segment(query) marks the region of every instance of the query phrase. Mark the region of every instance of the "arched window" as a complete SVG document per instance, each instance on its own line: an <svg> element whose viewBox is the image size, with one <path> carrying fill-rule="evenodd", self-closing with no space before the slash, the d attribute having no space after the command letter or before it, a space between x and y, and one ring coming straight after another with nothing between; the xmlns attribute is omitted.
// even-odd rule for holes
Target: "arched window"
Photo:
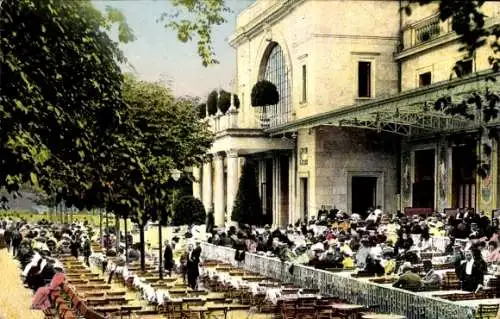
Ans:
<svg viewBox="0 0 500 319"><path fill-rule="evenodd" d="M261 80L265 79L275 84L279 93L279 100L278 104L264 107L263 108L260 120L268 122L267 126L276 126L288 122L291 118L291 106L289 76L284 54L282 49L278 43L274 42L268 46L264 55L260 70L259 79Z"/></svg>

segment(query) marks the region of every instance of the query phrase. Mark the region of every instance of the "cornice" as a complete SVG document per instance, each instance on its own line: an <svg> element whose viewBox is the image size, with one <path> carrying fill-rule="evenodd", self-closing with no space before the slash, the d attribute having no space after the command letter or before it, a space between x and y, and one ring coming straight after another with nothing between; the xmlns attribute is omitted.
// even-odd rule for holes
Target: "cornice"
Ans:
<svg viewBox="0 0 500 319"><path fill-rule="evenodd" d="M387 36L367 35L363 35L345 34L341 34L319 33L314 33L313 32L312 37L325 38L331 38L352 39L356 39L369 40L371 39L376 40L380 40L397 41L399 38L396 36Z"/></svg>
<svg viewBox="0 0 500 319"><path fill-rule="evenodd" d="M265 10L255 18L251 22L246 25L239 27L234 34L230 37L229 44L233 47L237 47L241 43L251 38L255 35L263 31L267 27L271 26L284 17L287 13L306 1L308 0L281 0L274 5Z"/></svg>

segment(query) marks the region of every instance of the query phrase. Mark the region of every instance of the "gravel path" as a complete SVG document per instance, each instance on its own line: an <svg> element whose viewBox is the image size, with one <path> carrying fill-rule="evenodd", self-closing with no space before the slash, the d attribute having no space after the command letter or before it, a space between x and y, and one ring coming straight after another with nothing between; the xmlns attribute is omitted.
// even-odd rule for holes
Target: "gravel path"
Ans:
<svg viewBox="0 0 500 319"><path fill-rule="evenodd" d="M20 275L21 271L19 267L19 264L6 249L0 249L0 318L11 319L43 319L44 317L43 312L39 310L30 310L31 305L32 294L31 290L24 288Z"/></svg>

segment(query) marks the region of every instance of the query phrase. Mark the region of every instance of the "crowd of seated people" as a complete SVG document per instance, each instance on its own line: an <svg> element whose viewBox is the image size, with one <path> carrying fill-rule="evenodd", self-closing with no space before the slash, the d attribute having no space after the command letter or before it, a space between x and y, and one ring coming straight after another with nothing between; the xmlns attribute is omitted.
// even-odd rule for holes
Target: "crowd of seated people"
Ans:
<svg viewBox="0 0 500 319"><path fill-rule="evenodd" d="M441 260L443 264L450 264L450 268L454 269L463 290L472 291L482 288L486 273L497 274L500 270L499 228L498 219L492 221L481 212L477 214L471 211L453 216L448 216L442 213L436 213L423 217L417 215L409 217L401 214L390 215L383 212L380 206L368 211L364 219L358 214L348 214L339 210L320 211L317 218L307 221L300 221L285 228L272 229L268 225L262 228L249 225L212 230L209 242L218 245L235 248L238 261L244 260L244 252L264 254L297 264L307 265L321 269L353 269L359 275L368 276L401 275L393 286L411 290L424 287L439 289L442 278L440 274L434 270L433 259L427 256L442 256Z"/></svg>
<svg viewBox="0 0 500 319"><path fill-rule="evenodd" d="M66 254L70 254L76 258L81 254L87 262L91 252L90 238L92 234L90 227L85 223L67 225L54 224L43 220L35 224L30 224L23 220L15 220L8 218L0 221L0 228L3 235L0 239L1 241L0 246L11 251L13 255L20 263L25 285L35 292L40 288L46 286L53 278L56 274L63 271L63 267L58 261L55 256L61 253Z"/></svg>

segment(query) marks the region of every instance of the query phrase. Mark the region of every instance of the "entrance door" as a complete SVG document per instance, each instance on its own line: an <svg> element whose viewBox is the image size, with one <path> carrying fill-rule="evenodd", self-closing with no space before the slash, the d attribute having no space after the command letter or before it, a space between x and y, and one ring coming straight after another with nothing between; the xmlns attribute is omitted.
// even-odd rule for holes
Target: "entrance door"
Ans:
<svg viewBox="0 0 500 319"><path fill-rule="evenodd" d="M356 213L365 219L367 210L371 207L375 207L376 203L376 193L377 177L373 177L354 176L352 179L352 202L352 213Z"/></svg>
<svg viewBox="0 0 500 319"><path fill-rule="evenodd" d="M454 208L475 208L476 186L476 145L465 145L467 146L454 147L452 153L452 164L453 178L452 182L453 192L452 200Z"/></svg>
<svg viewBox="0 0 500 319"><path fill-rule="evenodd" d="M423 150L415 151L414 156L415 177L413 187L413 201L412 206L415 208L434 208L435 178L435 152L434 148L429 150Z"/></svg>
<svg viewBox="0 0 500 319"><path fill-rule="evenodd" d="M308 209L308 178L300 178L300 195L301 219L307 219L309 218Z"/></svg>

